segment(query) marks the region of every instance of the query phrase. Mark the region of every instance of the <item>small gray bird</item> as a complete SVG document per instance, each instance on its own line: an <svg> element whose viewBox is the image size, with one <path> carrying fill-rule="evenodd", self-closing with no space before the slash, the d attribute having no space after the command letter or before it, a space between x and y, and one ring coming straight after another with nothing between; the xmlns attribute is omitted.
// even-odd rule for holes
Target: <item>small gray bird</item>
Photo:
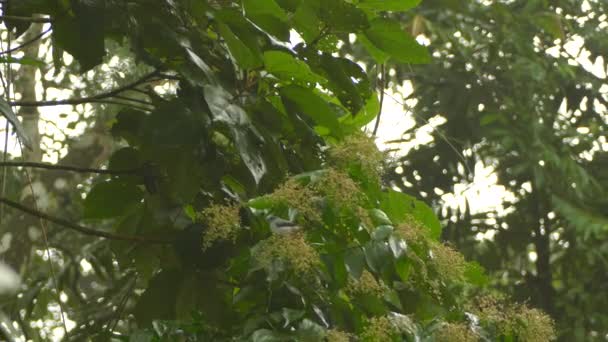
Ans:
<svg viewBox="0 0 608 342"><path fill-rule="evenodd" d="M295 223L291 221L283 219L279 217L273 215L269 215L266 217L270 225L270 228L273 233L281 235L285 235L293 233L301 230L301 227Z"/></svg>

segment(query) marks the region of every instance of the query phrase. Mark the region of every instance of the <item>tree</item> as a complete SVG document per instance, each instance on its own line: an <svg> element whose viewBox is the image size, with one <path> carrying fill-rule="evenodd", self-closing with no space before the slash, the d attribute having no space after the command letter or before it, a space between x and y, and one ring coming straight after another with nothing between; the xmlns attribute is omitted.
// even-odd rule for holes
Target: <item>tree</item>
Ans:
<svg viewBox="0 0 608 342"><path fill-rule="evenodd" d="M511 339L543 341L553 336L552 321L540 311L511 303L483 288L486 280L478 264L467 263L458 252L438 242L442 227L430 208L411 196L380 186L384 156L360 130L378 114L380 104L371 79L357 63L335 54L338 45L354 33L377 61L393 58L401 62L422 63L430 60L428 53L404 32L399 22L386 17L385 11L401 12L412 8L418 1L247 1L35 1L5 2L3 22L20 36L32 22L50 22L55 72L62 73L61 50L74 57L81 73L102 78L116 56L134 76L116 87L63 100L7 100L2 108L23 143L32 140L9 108L104 103L114 105L95 108L92 128L108 127L116 142L98 144L110 155L85 149L91 159L103 158L102 167L59 165L16 159L1 165L37 169L42 179L48 170L94 174L90 177L73 177L67 202L53 216L42 210L28 172L22 184L32 188L31 206L18 200L18 190L0 198L2 204L13 209L9 218L23 218L25 213L40 220L45 239L33 242L29 259L12 258L11 265L25 276L26 287L2 305L10 328L17 322L20 332L2 330L7 340L21 334L33 339L50 338L53 331L28 322L50 320L52 326L76 322L65 338L72 340L229 340L282 341L287 340L372 341L433 339L440 340ZM270 213L300 225L299 231L285 235L271 233L267 218ZM292 32L297 32L304 42L291 46ZM124 46L134 55L134 62L125 57Z"/></svg>
<svg viewBox="0 0 608 342"><path fill-rule="evenodd" d="M405 156L389 178L402 191L417 194L435 206L446 226L442 238L455 244L466 256L478 261L494 275L495 283L521 301L528 301L553 315L557 319L563 341L601 340L608 331L605 297L597 298L606 279L606 188L606 99L604 77L580 62L586 56L593 63L605 66L606 54L604 19L601 14L607 12L605 2L548 1L470 2L465 5L447 0L436 2L425 2L415 10L400 16L415 34L423 34L430 42L429 47L434 57L431 64L415 66L390 64L385 68L395 70L387 77L393 86L410 79L413 83L415 104L411 109L418 124L403 138L412 141L415 130L429 125L428 120L436 116L444 117L446 122L434 130L432 143L418 146ZM457 209L449 207L442 199L445 193L454 193L459 184L471 184L475 176L473 171L478 163L493 169L498 178L497 183L515 198L504 202L505 211L471 212L469 205ZM476 235L492 232L494 238L478 241ZM347 52L361 57L359 48L344 46ZM581 50L572 52L578 42Z"/></svg>

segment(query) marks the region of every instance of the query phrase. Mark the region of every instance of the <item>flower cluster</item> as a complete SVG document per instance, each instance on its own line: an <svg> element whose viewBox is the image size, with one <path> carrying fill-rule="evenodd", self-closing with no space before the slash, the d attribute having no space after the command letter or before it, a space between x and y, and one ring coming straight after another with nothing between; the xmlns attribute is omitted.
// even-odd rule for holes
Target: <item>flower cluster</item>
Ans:
<svg viewBox="0 0 608 342"><path fill-rule="evenodd" d="M197 220L202 221L207 227L203 236L202 245L204 250L208 248L217 241L230 241L235 242L241 222L239 212L241 208L237 205L213 205L202 210L197 216Z"/></svg>
<svg viewBox="0 0 608 342"><path fill-rule="evenodd" d="M350 334L347 333L339 330L333 329L329 330L328 330L325 337L327 342L349 342L350 340Z"/></svg>
<svg viewBox="0 0 608 342"><path fill-rule="evenodd" d="M464 323L445 323L441 328L434 336L436 342L475 342L479 340L479 336L473 331Z"/></svg>
<svg viewBox="0 0 608 342"><path fill-rule="evenodd" d="M455 280L462 279L466 266L466 262L462 254L450 247L442 244L435 244L432 249L433 263L439 275L445 279Z"/></svg>
<svg viewBox="0 0 608 342"><path fill-rule="evenodd" d="M363 133L359 133L347 137L340 143L332 147L329 151L329 158L331 162L341 169L346 169L352 165L359 165L362 171L370 177L375 179L379 179L382 172L382 165L386 157L385 153L379 151L373 139L367 136Z"/></svg>
<svg viewBox="0 0 608 342"><path fill-rule="evenodd" d="M259 263L265 268L269 268L275 260L280 260L290 266L296 273L303 274L311 274L320 264L320 259L316 250L308 244L303 233L300 232L287 235L274 235L261 242L259 246L255 249L254 256Z"/></svg>
<svg viewBox="0 0 608 342"><path fill-rule="evenodd" d="M276 189L272 194L268 195L268 198L276 204L283 204L298 211L303 217L309 220L320 220L320 216L319 211L315 203L315 192L310 187L303 185L296 179L289 179Z"/></svg>
<svg viewBox="0 0 608 342"><path fill-rule="evenodd" d="M388 317L380 316L382 317L373 317L368 320L368 324L360 336L362 341L371 342L381 342L392 341L399 332L391 321Z"/></svg>
<svg viewBox="0 0 608 342"><path fill-rule="evenodd" d="M384 287L380 284L370 272L364 269L359 279L356 280L350 277L346 287L346 292L352 295L365 295L382 296L384 291Z"/></svg>
<svg viewBox="0 0 608 342"><path fill-rule="evenodd" d="M324 175L314 186L315 191L326 196L330 200L339 207L354 209L356 209L363 199L363 195L357 184L345 173L334 169L328 169Z"/></svg>
<svg viewBox="0 0 608 342"><path fill-rule="evenodd" d="M477 298L474 310L481 320L494 325L504 334L517 336L518 340L534 342L548 341L555 338L555 329L553 320L547 315L538 309L530 308L525 305L516 305L503 303L505 299L492 295L488 295Z"/></svg>

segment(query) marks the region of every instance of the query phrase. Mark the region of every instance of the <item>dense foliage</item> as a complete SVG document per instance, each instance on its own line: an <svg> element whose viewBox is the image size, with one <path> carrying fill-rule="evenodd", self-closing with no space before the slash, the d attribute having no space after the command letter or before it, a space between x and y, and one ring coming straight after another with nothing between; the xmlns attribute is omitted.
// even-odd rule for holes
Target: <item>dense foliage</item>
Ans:
<svg viewBox="0 0 608 342"><path fill-rule="evenodd" d="M435 340L440 341L506 340L511 341L543 341L553 338L552 322L542 311L513 303L484 288L487 280L477 263L467 263L461 254L439 242L442 225L430 208L412 196L382 186L381 177L390 164L361 131L380 111L375 75L336 52L353 34L376 64L391 62L418 64L431 61L430 55L389 15L411 9L418 1L267 0L223 1L61 1L24 0L3 2L4 24L21 37L33 21L51 25L52 67L35 55L5 59L20 65L19 73L38 67L44 81L75 77L75 66L90 85L67 101L38 101L27 92L34 82L22 86L19 100L10 99L11 73L0 110L9 119L22 143L32 150L6 164L5 184L11 184L0 199L7 213L2 222L4 261L23 275L24 284L19 293L2 299L2 332L5 338L49 339L61 333L62 316L74 323L65 339L158 341L162 340L345 341ZM96 132L95 138L68 145L60 164L85 164L29 173L15 167L54 168L41 162L40 139L25 121L20 124L10 106L22 108L73 104L83 115L86 133ZM302 228L286 235L271 233L268 215L291 219ZM114 90L98 90L95 80L113 68L124 75ZM61 171L97 173L96 177L56 175ZM75 59L74 65L66 61L64 51ZM293 46L296 31L303 41Z"/></svg>
<svg viewBox="0 0 608 342"><path fill-rule="evenodd" d="M416 123L403 139L414 141L418 129L428 127L430 118L443 117L445 122L434 129L432 143L418 146L405 156L390 177L394 185L407 192L415 193L438 208L446 227L443 238L450 241L468 257L478 261L489 271L496 283L520 300L526 300L550 313L557 319L563 341L604 340L608 332L607 297L597 295L605 291L608 250L606 200L607 188L607 105L605 73L608 51L605 1L479 1L461 2L447 0L424 2L414 10L398 17L415 33L425 35L434 60L426 65L413 66L389 64L386 68L391 87L399 85L405 80L412 80L414 91L410 98L417 100L412 109ZM469 204L456 208L445 202L444 194L457 193L478 178L478 164L490 167L497 177L497 184L505 190L502 207L485 212L471 212ZM369 60L357 45L343 48L357 58ZM492 238L479 241L479 233Z"/></svg>

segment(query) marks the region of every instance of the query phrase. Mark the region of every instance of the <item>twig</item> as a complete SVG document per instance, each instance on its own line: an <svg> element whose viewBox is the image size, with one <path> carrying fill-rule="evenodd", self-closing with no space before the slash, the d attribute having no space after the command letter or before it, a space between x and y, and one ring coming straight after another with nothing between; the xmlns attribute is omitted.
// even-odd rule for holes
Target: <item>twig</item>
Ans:
<svg viewBox="0 0 608 342"><path fill-rule="evenodd" d="M107 98L112 97L146 82L153 77L158 76L159 71L158 69L143 76L139 79L133 82L118 88L114 90L89 97L59 100L41 101L13 101L8 104L12 106L29 107L35 106L38 107L45 106L68 105L75 105L99 101Z"/></svg>
<svg viewBox="0 0 608 342"><path fill-rule="evenodd" d="M52 164L43 163L35 162L25 162L5 161L0 162L0 167L25 167L45 169L68 171L82 173L88 173L105 174L114 175L135 174L139 172L141 168L126 170L110 170L106 169L86 168L73 166Z"/></svg>
<svg viewBox="0 0 608 342"><path fill-rule="evenodd" d="M382 78L380 84L381 89L380 96L380 100L378 113L373 131L372 135L375 136L379 128L380 121L382 110L384 98L384 90L386 87L386 81L385 64L381 64L381 68L380 73Z"/></svg>
<svg viewBox="0 0 608 342"><path fill-rule="evenodd" d="M0 20L7 21L5 20L13 21L17 21L35 23L49 23L53 21L49 18L44 18L26 17L20 16L2 15L4 16L0 16Z"/></svg>
<svg viewBox="0 0 608 342"><path fill-rule="evenodd" d="M169 244L173 241L158 238L132 235L127 235L119 234L96 230L91 228L85 227L61 218L55 217L31 208L25 206L21 204L2 197L0 197L0 202L8 206L26 213L65 227L86 235L94 236L113 240L160 244Z"/></svg>
<svg viewBox="0 0 608 342"><path fill-rule="evenodd" d="M51 31L52 31L52 27L49 27L48 29L44 31L32 38L26 41L19 45L5 51L0 51L0 55L9 54L25 47L30 44L34 43L35 42L41 38L46 34Z"/></svg>
<svg viewBox="0 0 608 342"><path fill-rule="evenodd" d="M150 106L154 106L155 105L151 102L139 99L126 96L119 95L115 95L114 98L121 99L121 100L130 101L146 105Z"/></svg>

